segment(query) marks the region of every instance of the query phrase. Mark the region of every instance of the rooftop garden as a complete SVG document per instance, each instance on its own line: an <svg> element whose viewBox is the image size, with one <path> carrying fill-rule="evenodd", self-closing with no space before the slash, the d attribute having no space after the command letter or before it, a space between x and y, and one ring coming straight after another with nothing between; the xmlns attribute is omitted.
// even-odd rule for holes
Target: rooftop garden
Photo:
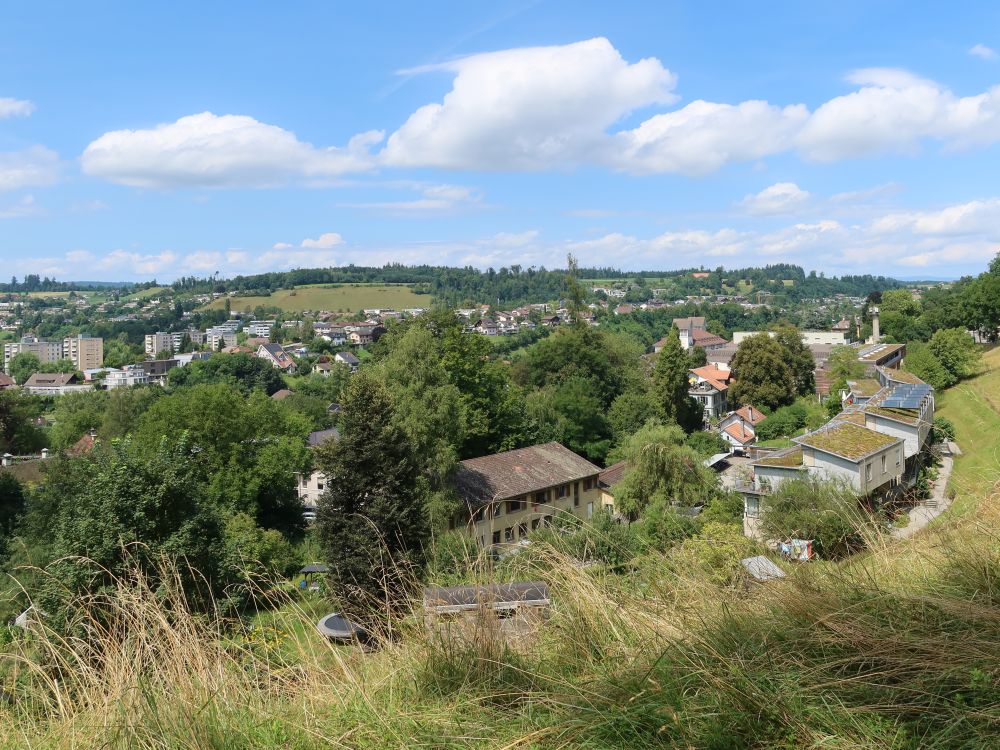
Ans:
<svg viewBox="0 0 1000 750"><path fill-rule="evenodd" d="M803 456L801 446L788 451L783 451L777 454L760 459L755 462L756 465L793 468L802 466L803 460Z"/></svg>
<svg viewBox="0 0 1000 750"><path fill-rule="evenodd" d="M797 440L800 444L855 460L861 459L881 449L897 443L898 439L874 431L849 422L836 422L829 427L802 437Z"/></svg>

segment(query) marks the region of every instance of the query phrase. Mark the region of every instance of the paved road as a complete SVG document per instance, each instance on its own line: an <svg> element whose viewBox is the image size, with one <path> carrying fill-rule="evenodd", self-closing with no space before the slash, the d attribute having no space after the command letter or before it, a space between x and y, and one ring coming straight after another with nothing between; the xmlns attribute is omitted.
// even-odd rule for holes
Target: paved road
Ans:
<svg viewBox="0 0 1000 750"><path fill-rule="evenodd" d="M953 456L947 455L942 457L938 477L933 486L931 497L919 505L911 509L908 513L910 519L908 525L902 528L893 528L891 534L894 539L905 539L915 534L926 526L929 522L947 509L951 502L946 493L946 489L953 467Z"/></svg>

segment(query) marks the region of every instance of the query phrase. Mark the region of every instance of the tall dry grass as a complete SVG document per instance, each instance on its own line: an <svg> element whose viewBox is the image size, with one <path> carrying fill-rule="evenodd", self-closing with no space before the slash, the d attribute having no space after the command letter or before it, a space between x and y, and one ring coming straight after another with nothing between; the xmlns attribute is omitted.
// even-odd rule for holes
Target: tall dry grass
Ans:
<svg viewBox="0 0 1000 750"><path fill-rule="evenodd" d="M454 747L510 748L761 747L995 748L1000 724L1000 499L994 494L968 519L902 543L879 546L848 564L797 567L777 585L726 588L657 556L645 557L642 570L625 577L580 565L551 548L536 544L513 571L518 577L546 580L555 598L554 615L536 635L512 640L485 626L471 639L449 639L424 629L418 606L398 611L389 637L380 637L371 650L331 645L313 629L320 609L291 595L275 609L241 621L194 613L185 600L176 573L165 569L155 587L136 573L117 579L114 588L76 604L70 636L46 628L43 620L0 650L0 746L14 748L369 748Z"/></svg>

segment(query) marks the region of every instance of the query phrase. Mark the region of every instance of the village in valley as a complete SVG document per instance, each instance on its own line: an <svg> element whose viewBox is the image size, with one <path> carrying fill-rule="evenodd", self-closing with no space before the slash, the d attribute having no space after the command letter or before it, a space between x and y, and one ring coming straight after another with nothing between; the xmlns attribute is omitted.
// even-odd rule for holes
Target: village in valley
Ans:
<svg viewBox="0 0 1000 750"><path fill-rule="evenodd" d="M0 24L0 750L993 750L1000 746L1000 202L993 162L1000 154L1000 4L614 2L142 3L6 3Z"/></svg>

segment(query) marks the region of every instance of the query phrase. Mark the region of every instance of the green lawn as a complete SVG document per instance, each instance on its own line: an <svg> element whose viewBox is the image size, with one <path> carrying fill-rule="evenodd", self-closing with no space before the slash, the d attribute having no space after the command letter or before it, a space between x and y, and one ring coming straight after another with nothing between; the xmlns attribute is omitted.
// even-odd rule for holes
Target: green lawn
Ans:
<svg viewBox="0 0 1000 750"><path fill-rule="evenodd" d="M158 286L147 289L138 291L123 298L123 299L127 300L148 299L159 295L168 290L170 287Z"/></svg>
<svg viewBox="0 0 1000 750"><path fill-rule="evenodd" d="M231 309L235 311L252 311L256 306L276 307L289 312L311 311L354 312L367 308L388 308L399 309L431 306L431 296L415 294L410 285L360 284L318 285L301 286L291 290L280 290L269 296L231 297ZM224 309L226 298L220 298L201 309Z"/></svg>
<svg viewBox="0 0 1000 750"><path fill-rule="evenodd" d="M956 458L950 485L957 493L955 512L963 513L966 505L975 499L986 495L1000 479L1000 348L996 348L983 355L983 373L942 392L937 399L937 415L945 417L954 422L957 442L963 454Z"/></svg>

